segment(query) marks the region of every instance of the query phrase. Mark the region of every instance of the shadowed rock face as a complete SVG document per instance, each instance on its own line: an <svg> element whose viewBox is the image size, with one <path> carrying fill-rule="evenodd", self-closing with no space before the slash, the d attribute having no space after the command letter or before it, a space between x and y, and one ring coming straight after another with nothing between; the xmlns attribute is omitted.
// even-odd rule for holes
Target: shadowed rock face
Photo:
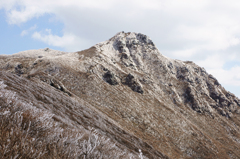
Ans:
<svg viewBox="0 0 240 159"><path fill-rule="evenodd" d="M99 121L88 116L89 123L85 123L85 126L94 121L94 124L90 125L100 130L102 134L107 133L109 137L125 148L130 152L137 153L140 148L143 154L146 158L240 158L240 100L234 95L223 88L216 78L209 74L202 68L190 61L182 61L170 59L162 55L155 46L151 39L145 35L138 33L128 33L120 32L110 39L104 42L97 44L89 49L73 53L66 53L53 50L37 50L27 51L10 56L0 56L0 65L1 71L17 75L26 80L34 80L36 84L42 82L53 90L58 90L68 99L77 98L89 104L86 106L89 110L93 110L100 114ZM104 119L110 123L104 127L99 127L98 124L102 123ZM78 124L83 125L80 121Z"/></svg>
<svg viewBox="0 0 240 159"><path fill-rule="evenodd" d="M113 74L109 71L107 72L103 75L104 81L105 81L111 85L117 85L118 83L115 77L114 78L114 74Z"/></svg>
<svg viewBox="0 0 240 159"><path fill-rule="evenodd" d="M134 76L130 74L127 75L127 76L123 78L122 83L128 86L135 92L137 92L143 94L143 91L140 85L134 80Z"/></svg>

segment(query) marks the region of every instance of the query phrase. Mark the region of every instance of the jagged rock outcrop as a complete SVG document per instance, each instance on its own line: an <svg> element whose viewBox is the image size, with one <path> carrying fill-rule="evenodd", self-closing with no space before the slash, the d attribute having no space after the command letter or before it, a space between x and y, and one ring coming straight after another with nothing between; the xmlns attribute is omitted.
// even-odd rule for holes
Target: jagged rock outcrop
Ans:
<svg viewBox="0 0 240 159"><path fill-rule="evenodd" d="M118 83L115 77L114 78L114 74L113 74L109 71L107 71L103 76L104 80L111 85L117 85Z"/></svg>
<svg viewBox="0 0 240 159"><path fill-rule="evenodd" d="M27 80L42 81L51 88L59 91L70 98L76 97L87 103L93 108L110 120L115 127L110 127L111 137L117 132L121 134L121 139L116 139L117 142L126 146L128 150L137 153L140 148L144 156L148 158L240 158L239 147L240 149L240 100L234 95L224 89L218 81L203 68L190 61L184 61L169 59L161 54L149 37L139 33L128 33L120 32L110 39L100 43L86 50L70 53L62 52L49 49L27 51L9 56L0 56L0 70L17 75ZM105 129L94 125L104 133ZM131 134L135 139L128 136ZM92 120L90 116L87 120Z"/></svg>
<svg viewBox="0 0 240 159"><path fill-rule="evenodd" d="M143 94L143 91L139 83L138 83L134 80L134 76L130 74L127 75L127 76L122 79L122 83L128 86L135 92L137 92Z"/></svg>

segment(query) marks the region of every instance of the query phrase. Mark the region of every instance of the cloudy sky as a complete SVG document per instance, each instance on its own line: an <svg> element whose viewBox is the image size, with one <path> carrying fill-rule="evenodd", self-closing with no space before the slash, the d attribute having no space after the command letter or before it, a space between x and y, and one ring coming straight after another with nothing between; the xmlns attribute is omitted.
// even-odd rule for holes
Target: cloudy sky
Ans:
<svg viewBox="0 0 240 159"><path fill-rule="evenodd" d="M79 51L90 47L95 44L110 38L120 31L131 32L140 32L149 36L156 45L162 54L173 59L190 60L205 68L208 72L215 76L225 88L240 97L240 0L180 0L113 0L15 0L0 0L0 54L11 54L26 50L44 48L48 47L52 49L67 51Z"/></svg>

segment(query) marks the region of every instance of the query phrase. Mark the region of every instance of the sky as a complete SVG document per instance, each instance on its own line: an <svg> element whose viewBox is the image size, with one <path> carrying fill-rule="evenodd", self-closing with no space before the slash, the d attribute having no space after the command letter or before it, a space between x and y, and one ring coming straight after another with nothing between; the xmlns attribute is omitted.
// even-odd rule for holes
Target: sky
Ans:
<svg viewBox="0 0 240 159"><path fill-rule="evenodd" d="M240 97L240 17L240 0L234 0L168 0L100 0L7 0L0 0L0 54L11 54L26 50L46 48L72 52L86 49L100 42L107 40L120 31L142 33L149 36L163 55L175 59L192 61L204 68L211 74L216 77L225 89Z"/></svg>

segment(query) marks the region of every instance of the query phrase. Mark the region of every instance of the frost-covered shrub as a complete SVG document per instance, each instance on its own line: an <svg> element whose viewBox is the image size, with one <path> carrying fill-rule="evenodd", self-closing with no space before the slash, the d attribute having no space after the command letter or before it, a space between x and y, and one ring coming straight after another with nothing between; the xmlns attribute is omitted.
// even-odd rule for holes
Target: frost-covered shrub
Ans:
<svg viewBox="0 0 240 159"><path fill-rule="evenodd" d="M37 158L62 158L60 159L69 158L89 159L118 158L139 158L135 153L135 155L126 150L120 148L108 138L92 128L88 130L81 128L73 128L69 126L63 126L63 124L58 122L53 119L55 115L49 111L35 107L32 103L28 102L19 97L15 92L6 88L7 86L0 80L0 158Z"/></svg>
<svg viewBox="0 0 240 159"><path fill-rule="evenodd" d="M35 107L30 103L23 102L22 100L18 99L15 93L4 88L7 86L0 82L0 99L1 103L0 112L0 155L4 158L44 158L48 157L53 158L75 158L81 155L82 151L78 146L78 140L82 138L82 132L73 129L64 129L60 127L59 123L56 122L51 118L55 115L47 111L42 110Z"/></svg>

